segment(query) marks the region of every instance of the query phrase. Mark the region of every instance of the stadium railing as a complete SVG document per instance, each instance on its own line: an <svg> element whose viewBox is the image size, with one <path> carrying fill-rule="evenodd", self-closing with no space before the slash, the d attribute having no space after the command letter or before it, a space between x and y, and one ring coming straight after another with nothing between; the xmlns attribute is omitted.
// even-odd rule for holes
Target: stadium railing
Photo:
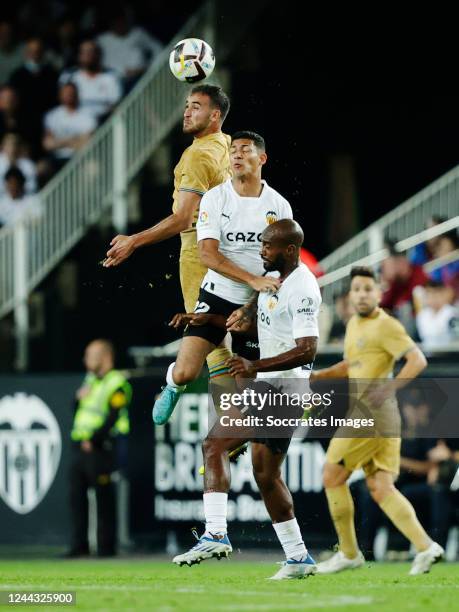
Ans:
<svg viewBox="0 0 459 612"><path fill-rule="evenodd" d="M177 122L183 110L184 85L170 75L169 60L171 44L166 46L134 88L120 104L113 114L96 132L87 146L75 155L63 169L39 192L41 214L38 219L26 218L14 226L0 229L0 319L14 308L17 345L17 369L24 370L27 360L27 341L28 319L27 296L82 237L91 225L111 210L114 228L121 233L127 229L127 188L130 181ZM173 42L190 36L201 37L213 45L215 37L214 16L214 3L206 2L174 37Z"/></svg>
<svg viewBox="0 0 459 612"><path fill-rule="evenodd" d="M328 273L383 249L385 237L393 241L401 241L417 234L425 229L426 220L435 215L448 219L459 215L459 166L457 166L385 215L332 252L320 262L321 268Z"/></svg>
<svg viewBox="0 0 459 612"><path fill-rule="evenodd" d="M333 270L328 272L317 280L322 289L322 297L324 303L332 305L334 296L342 292L348 283L349 275L350 271L353 266L374 266L381 262L389 255L389 250L382 247L362 257L353 257L347 262ZM394 246L395 250L399 252L403 252L434 237L455 229L459 228L459 214L442 223L438 224L431 228L421 230L416 233L396 242ZM428 262L424 267L427 273L435 269L459 258L459 253L455 250L454 252L432 261ZM456 213L459 213L459 207Z"/></svg>

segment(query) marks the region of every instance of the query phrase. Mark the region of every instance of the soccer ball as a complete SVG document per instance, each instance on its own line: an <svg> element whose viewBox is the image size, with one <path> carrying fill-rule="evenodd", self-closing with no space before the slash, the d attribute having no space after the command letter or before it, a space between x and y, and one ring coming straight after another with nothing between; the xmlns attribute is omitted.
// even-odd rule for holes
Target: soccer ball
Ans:
<svg viewBox="0 0 459 612"><path fill-rule="evenodd" d="M190 38L183 40L176 44L169 57L169 65L172 73L179 81L192 83L200 81L208 77L213 71L215 64L215 57L212 48L205 41L195 38Z"/></svg>

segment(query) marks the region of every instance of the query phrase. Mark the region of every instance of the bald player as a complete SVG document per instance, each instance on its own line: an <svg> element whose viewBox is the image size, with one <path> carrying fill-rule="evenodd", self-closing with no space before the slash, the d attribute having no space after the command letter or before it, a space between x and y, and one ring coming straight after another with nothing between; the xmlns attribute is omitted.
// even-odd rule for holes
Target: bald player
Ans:
<svg viewBox="0 0 459 612"><path fill-rule="evenodd" d="M132 236L117 235L112 241L103 265L107 267L117 266L131 256L134 251L141 247L158 243L181 233L180 265L180 280L186 312L192 312L197 302L201 283L207 271L206 267L201 263L198 252L196 236L196 223L201 199L206 192L228 179L231 174L229 157L230 137L222 132L222 125L229 111L230 105L229 98L220 87L208 84L195 86L186 100L183 118L183 133L193 136L193 142L183 153L174 171L174 185L172 214L150 228ZM223 346L209 354L207 361L211 377L225 374L226 370L222 366L231 354L229 350Z"/></svg>
<svg viewBox="0 0 459 612"><path fill-rule="evenodd" d="M278 390L263 379L295 379L307 382L316 352L318 336L318 316L321 298L317 281L309 269L299 261L299 250L303 241L303 232L295 221L286 218L269 225L263 232L261 254L265 270L279 280L279 289L273 294L259 292L258 301L248 304L244 311L244 320L241 319L241 310L234 312L228 319L227 325L229 330L246 332L256 320L260 349L260 359L252 361L236 355L229 361L230 371L233 376L256 379L252 384L257 394L267 394ZM316 564L307 551L294 513L292 497L281 475L281 467L290 444L290 437L275 438L261 437L252 429L246 433L252 444L252 459L254 475L279 540L285 552L286 560L279 571L271 578L275 580L300 578L316 572ZM173 562L179 565L192 565L213 557L227 556L233 551L227 535L227 502L230 480L228 453L242 443L241 437L215 437L210 434L203 442L205 467L203 500L206 523L205 532L191 550L174 558ZM251 406L244 416L250 413L257 414L257 406Z"/></svg>
<svg viewBox="0 0 459 612"><path fill-rule="evenodd" d="M330 512L339 540L339 551L327 561L318 564L318 573L327 574L360 567L364 564L364 558L358 547L354 523L354 505L347 481L354 470L363 468L371 496L400 532L413 544L417 552L409 575L415 575L428 572L433 564L441 558L444 552L441 546L431 540L417 519L413 506L395 487L394 482L399 472L400 460L400 438L386 437L357 438L339 437L335 434L327 451L323 479ZM350 300L356 312L348 323L344 343L344 360L329 368L313 372L311 380L349 377L358 399L370 408L380 421L384 420L389 424L398 424L399 416L395 392L417 377L427 365L424 355L408 335L400 322L387 314L378 306L381 294L374 272L370 268L356 267L351 272ZM396 378L388 384L381 381L391 377L395 362L402 358L406 361ZM374 389L375 379L382 382Z"/></svg>

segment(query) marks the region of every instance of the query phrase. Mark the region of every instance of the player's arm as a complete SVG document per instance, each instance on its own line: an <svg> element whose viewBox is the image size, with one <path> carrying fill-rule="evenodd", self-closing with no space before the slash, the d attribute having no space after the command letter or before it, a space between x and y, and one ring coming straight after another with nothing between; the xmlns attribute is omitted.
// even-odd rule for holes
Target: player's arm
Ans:
<svg viewBox="0 0 459 612"><path fill-rule="evenodd" d="M278 355L273 357L250 361L238 356L234 356L228 360L229 369L230 375L242 375L246 377L253 377L259 372L264 372L288 370L312 363L316 354L318 337L303 337L295 339L296 347Z"/></svg>
<svg viewBox="0 0 459 612"><path fill-rule="evenodd" d="M226 321L226 329L230 332L242 333L256 337L258 332L257 327L257 312L258 292L256 292L250 301L246 304L237 309L231 313Z"/></svg>
<svg viewBox="0 0 459 612"><path fill-rule="evenodd" d="M311 374L309 379L312 381L327 379L348 378L348 362L345 360L343 360L329 367L318 370L314 370Z"/></svg>
<svg viewBox="0 0 459 612"><path fill-rule="evenodd" d="M433 465L433 462L427 460L423 460L425 461L408 458L402 456L400 459L400 467L405 470L418 475L422 476L426 476Z"/></svg>
<svg viewBox="0 0 459 612"><path fill-rule="evenodd" d="M186 191L180 191L178 195L176 211L152 227L136 234L130 236L120 235L115 236L110 244L112 248L107 252L107 256L103 263L104 267L110 267L118 265L128 258L136 249L168 239L191 227L193 222L194 215L199 205L202 195L194 192Z"/></svg>
<svg viewBox="0 0 459 612"><path fill-rule="evenodd" d="M208 268L233 280L245 283L251 287L256 291L277 291L280 285L279 281L273 277L261 276L257 276L241 268L224 256L219 250L219 240L211 238L206 238L199 241L198 245L201 262Z"/></svg>
<svg viewBox="0 0 459 612"><path fill-rule="evenodd" d="M405 363L395 379L395 389L400 389L407 385L410 381L418 376L427 366L427 360L423 352L415 345L403 355Z"/></svg>

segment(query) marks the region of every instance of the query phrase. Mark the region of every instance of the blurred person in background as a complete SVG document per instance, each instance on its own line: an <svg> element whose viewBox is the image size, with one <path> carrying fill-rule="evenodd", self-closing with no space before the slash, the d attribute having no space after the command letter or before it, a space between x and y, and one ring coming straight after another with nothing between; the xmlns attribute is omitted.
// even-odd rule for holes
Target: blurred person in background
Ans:
<svg viewBox="0 0 459 612"><path fill-rule="evenodd" d="M9 85L0 87L0 140L7 132L14 132L21 135L23 139L27 139L29 133L33 133L33 126L26 114L22 111L19 97L15 89Z"/></svg>
<svg viewBox="0 0 459 612"><path fill-rule="evenodd" d="M122 4L114 7L109 19L109 29L98 36L97 41L103 51L104 63L106 67L118 72L128 86L132 84L146 69L151 62L158 56L163 47L162 43L147 32L144 28L134 25L126 7Z"/></svg>
<svg viewBox="0 0 459 612"><path fill-rule="evenodd" d="M432 349L446 347L455 341L459 341L459 310L451 304L454 298L454 293L452 289L437 281L430 280L425 284L424 297L424 305L418 313L416 317L416 324L419 337L422 342L425 349Z"/></svg>
<svg viewBox="0 0 459 612"><path fill-rule="evenodd" d="M441 236L436 236L418 245L411 249L408 256L410 262L414 265L422 265L433 259L437 256L435 252ZM429 229L446 221L446 217L434 215L426 222L426 229Z"/></svg>
<svg viewBox="0 0 459 612"><path fill-rule="evenodd" d="M20 169L13 166L6 173L4 179L6 190L4 194L0 196L0 225L10 226L13 225L26 216L30 216L35 219L41 214L41 208L39 202L36 196L27 195L25 191L26 178Z"/></svg>
<svg viewBox="0 0 459 612"><path fill-rule="evenodd" d="M455 254L456 259L437 268L430 273L431 278L439 281L452 289L454 293L454 301L459 301L459 237L455 229L440 236L438 244L435 251L437 257L446 257Z"/></svg>
<svg viewBox="0 0 459 612"><path fill-rule="evenodd" d="M405 254L397 252L391 243L387 243L389 250L389 255L381 264L381 283L383 290L380 306L401 321L411 337L415 334L416 330L414 318L415 312L415 305L413 297L413 291L416 287L425 285L428 278L421 265L416 265L411 263Z"/></svg>
<svg viewBox="0 0 459 612"><path fill-rule="evenodd" d="M334 296L334 308L336 317L331 329L329 336L329 343L342 343L344 339L346 328L348 322L355 312L349 298L349 290L342 291L344 292L339 293Z"/></svg>
<svg viewBox="0 0 459 612"><path fill-rule="evenodd" d="M87 143L97 126L95 117L80 107L77 88L75 84L70 82L61 86L59 92L60 105L47 113L44 118L44 129L43 148L52 155L55 168L59 169L71 158L73 154Z"/></svg>
<svg viewBox="0 0 459 612"><path fill-rule="evenodd" d="M69 14L64 14L60 19L56 26L54 34L52 37L51 44L54 54L58 60L57 69L62 70L74 66L77 60L78 44L78 36L79 34L77 21L77 17Z"/></svg>
<svg viewBox="0 0 459 612"><path fill-rule="evenodd" d="M132 396L132 388L122 373L114 368L115 357L113 344L101 338L93 341L85 348L84 361L87 373L82 385L76 395L76 408L71 435L73 444L70 474L70 502L72 521L72 546L65 556L69 558L89 555L88 532L88 503L87 492L90 487L95 489L97 508L97 556L112 556L116 554L116 536L117 532L115 487L112 474L117 470L116 445L118 435L125 436L129 433L129 423L128 410Z"/></svg>
<svg viewBox="0 0 459 612"><path fill-rule="evenodd" d="M4 20L0 22L0 84L3 84L7 82L14 71L19 68L23 61L23 46L17 42L14 27L11 21Z"/></svg>
<svg viewBox="0 0 459 612"><path fill-rule="evenodd" d="M12 73L10 83L18 92L21 102L21 108L28 116L33 128L33 133L28 134L29 139L35 147L33 153L37 155L40 151L41 141L42 119L45 112L55 105L56 101L57 71L47 60L45 56L45 46L43 40L38 37L32 37L26 43L24 51L24 64Z"/></svg>
<svg viewBox="0 0 459 612"><path fill-rule="evenodd" d="M24 155L24 147L20 136L14 133L7 133L2 140L2 144L0 152L0 195L4 194L6 190L5 180L5 176L8 170L14 166L20 169L24 176L25 180L25 194L31 194L37 191L37 177L36 168L34 162Z"/></svg>
<svg viewBox="0 0 459 612"><path fill-rule="evenodd" d="M436 517L438 517L435 537L440 544L446 545L450 528L454 523L459 524L459 439L451 439L444 440L438 440L436 446L429 451L429 458L433 465L430 470L428 476L428 481L432 488L433 492L433 504L432 509Z"/></svg>
<svg viewBox="0 0 459 612"><path fill-rule="evenodd" d="M92 40L86 40L80 44L78 56L78 67L64 71L59 78L59 84L73 83L77 87L81 108L95 118L97 122L103 121L113 109L122 96L122 89L120 80L116 73L102 68L102 53L98 44Z"/></svg>

